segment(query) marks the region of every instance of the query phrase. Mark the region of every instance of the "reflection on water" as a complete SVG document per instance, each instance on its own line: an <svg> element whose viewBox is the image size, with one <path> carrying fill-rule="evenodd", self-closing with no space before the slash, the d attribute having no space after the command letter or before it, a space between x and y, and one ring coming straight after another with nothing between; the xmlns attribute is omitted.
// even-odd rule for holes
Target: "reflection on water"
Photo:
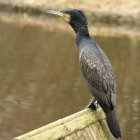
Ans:
<svg viewBox="0 0 140 140"><path fill-rule="evenodd" d="M76 112L84 108L88 103L91 97L91 96L84 83L81 77L78 61L77 50L75 46L74 36L58 31L53 32L45 31L38 27L17 27L17 26L0 23L0 30L1 34L0 39L0 140L7 140L58 119ZM123 140L138 140L140 136L140 109L139 111L140 105L140 74L139 70L140 62L140 44L137 40L125 38L117 38L95 37L95 38L103 48L113 63L117 76L117 110L119 119L123 134Z"/></svg>

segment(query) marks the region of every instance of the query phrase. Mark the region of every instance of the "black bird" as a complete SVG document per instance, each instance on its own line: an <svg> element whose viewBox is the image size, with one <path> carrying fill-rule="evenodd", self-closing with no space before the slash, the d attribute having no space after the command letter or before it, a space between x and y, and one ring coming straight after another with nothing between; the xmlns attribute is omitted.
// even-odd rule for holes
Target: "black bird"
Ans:
<svg viewBox="0 0 140 140"><path fill-rule="evenodd" d="M81 10L73 9L65 9L67 10L59 11L48 11L48 14L49 13L63 17L71 26L74 30L76 34L76 43L78 48L79 54L79 60L82 74L88 87L90 91L93 95L94 97L88 106L89 107L95 109L96 109L96 101L101 107L105 113L106 115L108 127L115 138L121 138L121 134L119 125L114 109L116 105L116 87L114 71L110 62L107 56L106 55L96 42L90 37L88 29L88 25L87 20L84 14Z"/></svg>

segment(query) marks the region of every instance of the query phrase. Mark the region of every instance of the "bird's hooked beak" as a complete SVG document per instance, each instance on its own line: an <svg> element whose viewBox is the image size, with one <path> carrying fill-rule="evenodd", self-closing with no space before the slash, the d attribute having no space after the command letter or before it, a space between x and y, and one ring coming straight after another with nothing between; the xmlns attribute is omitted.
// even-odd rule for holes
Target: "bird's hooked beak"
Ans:
<svg viewBox="0 0 140 140"><path fill-rule="evenodd" d="M48 13L62 17L62 18L68 22L70 21L71 17L70 15L62 11L58 11L48 10L47 13Z"/></svg>

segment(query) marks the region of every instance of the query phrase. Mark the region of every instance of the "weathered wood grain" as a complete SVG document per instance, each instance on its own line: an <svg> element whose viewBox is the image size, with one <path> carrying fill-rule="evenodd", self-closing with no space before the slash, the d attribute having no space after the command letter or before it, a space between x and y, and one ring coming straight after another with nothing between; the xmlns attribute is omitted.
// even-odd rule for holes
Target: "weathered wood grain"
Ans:
<svg viewBox="0 0 140 140"><path fill-rule="evenodd" d="M105 116L100 107L97 111L93 111L89 109L85 109L79 112L62 119L58 120L59 121L54 122L42 127L32 131L28 133L15 138L14 140L58 140L62 139L69 140L78 140L76 139L85 140L108 140L112 137L110 137L110 133L106 125L105 118ZM105 129L107 130L104 130Z"/></svg>

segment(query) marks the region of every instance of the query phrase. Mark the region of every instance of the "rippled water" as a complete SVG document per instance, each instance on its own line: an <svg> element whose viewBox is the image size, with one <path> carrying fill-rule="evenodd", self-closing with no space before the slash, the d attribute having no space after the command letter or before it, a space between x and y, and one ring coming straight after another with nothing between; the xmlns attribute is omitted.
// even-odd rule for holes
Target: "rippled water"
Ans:
<svg viewBox="0 0 140 140"><path fill-rule="evenodd" d="M54 31L52 32L43 30L41 27L27 26L22 27L14 25L7 24L0 22L0 140L9 140L18 135L22 134L56 120L81 110L87 105L91 97L91 96L84 83L80 73L78 61L77 49L75 43L74 36L58 31ZM139 140L140 136L140 69L140 41L124 37L119 38L105 37L95 37L96 41L100 44L109 57L115 69L117 77L117 112L123 135L123 140Z"/></svg>

